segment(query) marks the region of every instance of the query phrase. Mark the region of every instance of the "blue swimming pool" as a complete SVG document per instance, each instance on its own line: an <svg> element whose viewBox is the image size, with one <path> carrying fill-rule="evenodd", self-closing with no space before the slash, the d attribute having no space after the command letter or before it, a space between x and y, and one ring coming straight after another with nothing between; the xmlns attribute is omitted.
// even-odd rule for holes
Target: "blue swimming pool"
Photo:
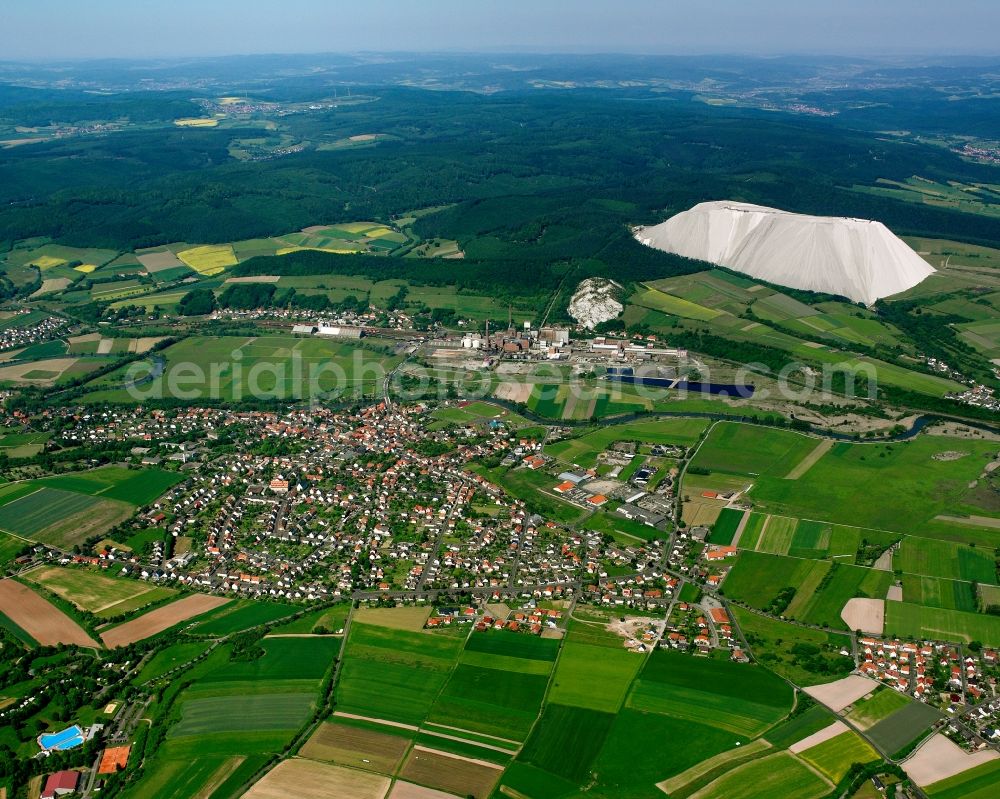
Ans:
<svg viewBox="0 0 1000 799"><path fill-rule="evenodd" d="M65 750L74 748L84 743L84 734L82 729L78 725L73 725L60 732L43 734L38 737L38 743L41 748L46 751L55 750Z"/></svg>

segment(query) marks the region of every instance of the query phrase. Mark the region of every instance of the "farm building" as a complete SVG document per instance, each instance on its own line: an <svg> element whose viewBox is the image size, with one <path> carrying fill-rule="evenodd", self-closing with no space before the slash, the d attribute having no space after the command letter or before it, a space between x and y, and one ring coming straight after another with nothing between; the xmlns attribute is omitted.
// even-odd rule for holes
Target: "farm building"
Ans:
<svg viewBox="0 0 1000 799"><path fill-rule="evenodd" d="M316 331L316 335L323 336L349 338L360 339L363 335L363 330L361 327L344 325L334 326L320 325Z"/></svg>
<svg viewBox="0 0 1000 799"><path fill-rule="evenodd" d="M638 521L648 526L657 527L666 522L666 516L662 514L646 510L638 506L629 504L622 504L615 512L628 519Z"/></svg>

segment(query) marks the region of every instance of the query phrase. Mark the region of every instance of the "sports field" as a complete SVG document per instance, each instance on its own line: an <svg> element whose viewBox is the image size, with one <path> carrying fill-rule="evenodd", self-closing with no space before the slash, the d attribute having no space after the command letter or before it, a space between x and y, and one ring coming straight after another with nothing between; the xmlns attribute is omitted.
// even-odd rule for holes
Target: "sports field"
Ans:
<svg viewBox="0 0 1000 799"><path fill-rule="evenodd" d="M175 590L129 579L114 579L88 569L45 566L23 574L24 578L40 585L66 599L81 609L89 611L103 617L110 617L138 609L146 605L176 595Z"/></svg>

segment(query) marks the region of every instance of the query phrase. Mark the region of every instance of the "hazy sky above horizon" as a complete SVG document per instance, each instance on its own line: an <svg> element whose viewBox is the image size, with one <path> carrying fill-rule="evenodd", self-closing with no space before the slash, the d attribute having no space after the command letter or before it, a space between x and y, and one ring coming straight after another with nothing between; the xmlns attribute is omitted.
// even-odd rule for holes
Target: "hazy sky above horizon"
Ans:
<svg viewBox="0 0 1000 799"><path fill-rule="evenodd" d="M867 55L928 54L1000 54L1000 0L645 0L323 0L0 0L0 60L121 57L203 56L236 54L374 51L491 51L779 54L792 53Z"/></svg>

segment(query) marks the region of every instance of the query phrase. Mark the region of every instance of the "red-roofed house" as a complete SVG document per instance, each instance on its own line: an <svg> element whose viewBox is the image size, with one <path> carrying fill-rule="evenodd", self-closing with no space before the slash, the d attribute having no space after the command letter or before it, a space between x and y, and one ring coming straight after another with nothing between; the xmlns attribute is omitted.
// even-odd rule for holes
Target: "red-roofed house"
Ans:
<svg viewBox="0 0 1000 799"><path fill-rule="evenodd" d="M52 774L48 777L43 790L40 795L40 799L55 799L55 797L62 796L76 791L79 783L80 773L76 771L64 770Z"/></svg>
<svg viewBox="0 0 1000 799"><path fill-rule="evenodd" d="M728 614L724 608L712 608L710 611L710 615L713 621L717 624L729 624L729 619Z"/></svg>

